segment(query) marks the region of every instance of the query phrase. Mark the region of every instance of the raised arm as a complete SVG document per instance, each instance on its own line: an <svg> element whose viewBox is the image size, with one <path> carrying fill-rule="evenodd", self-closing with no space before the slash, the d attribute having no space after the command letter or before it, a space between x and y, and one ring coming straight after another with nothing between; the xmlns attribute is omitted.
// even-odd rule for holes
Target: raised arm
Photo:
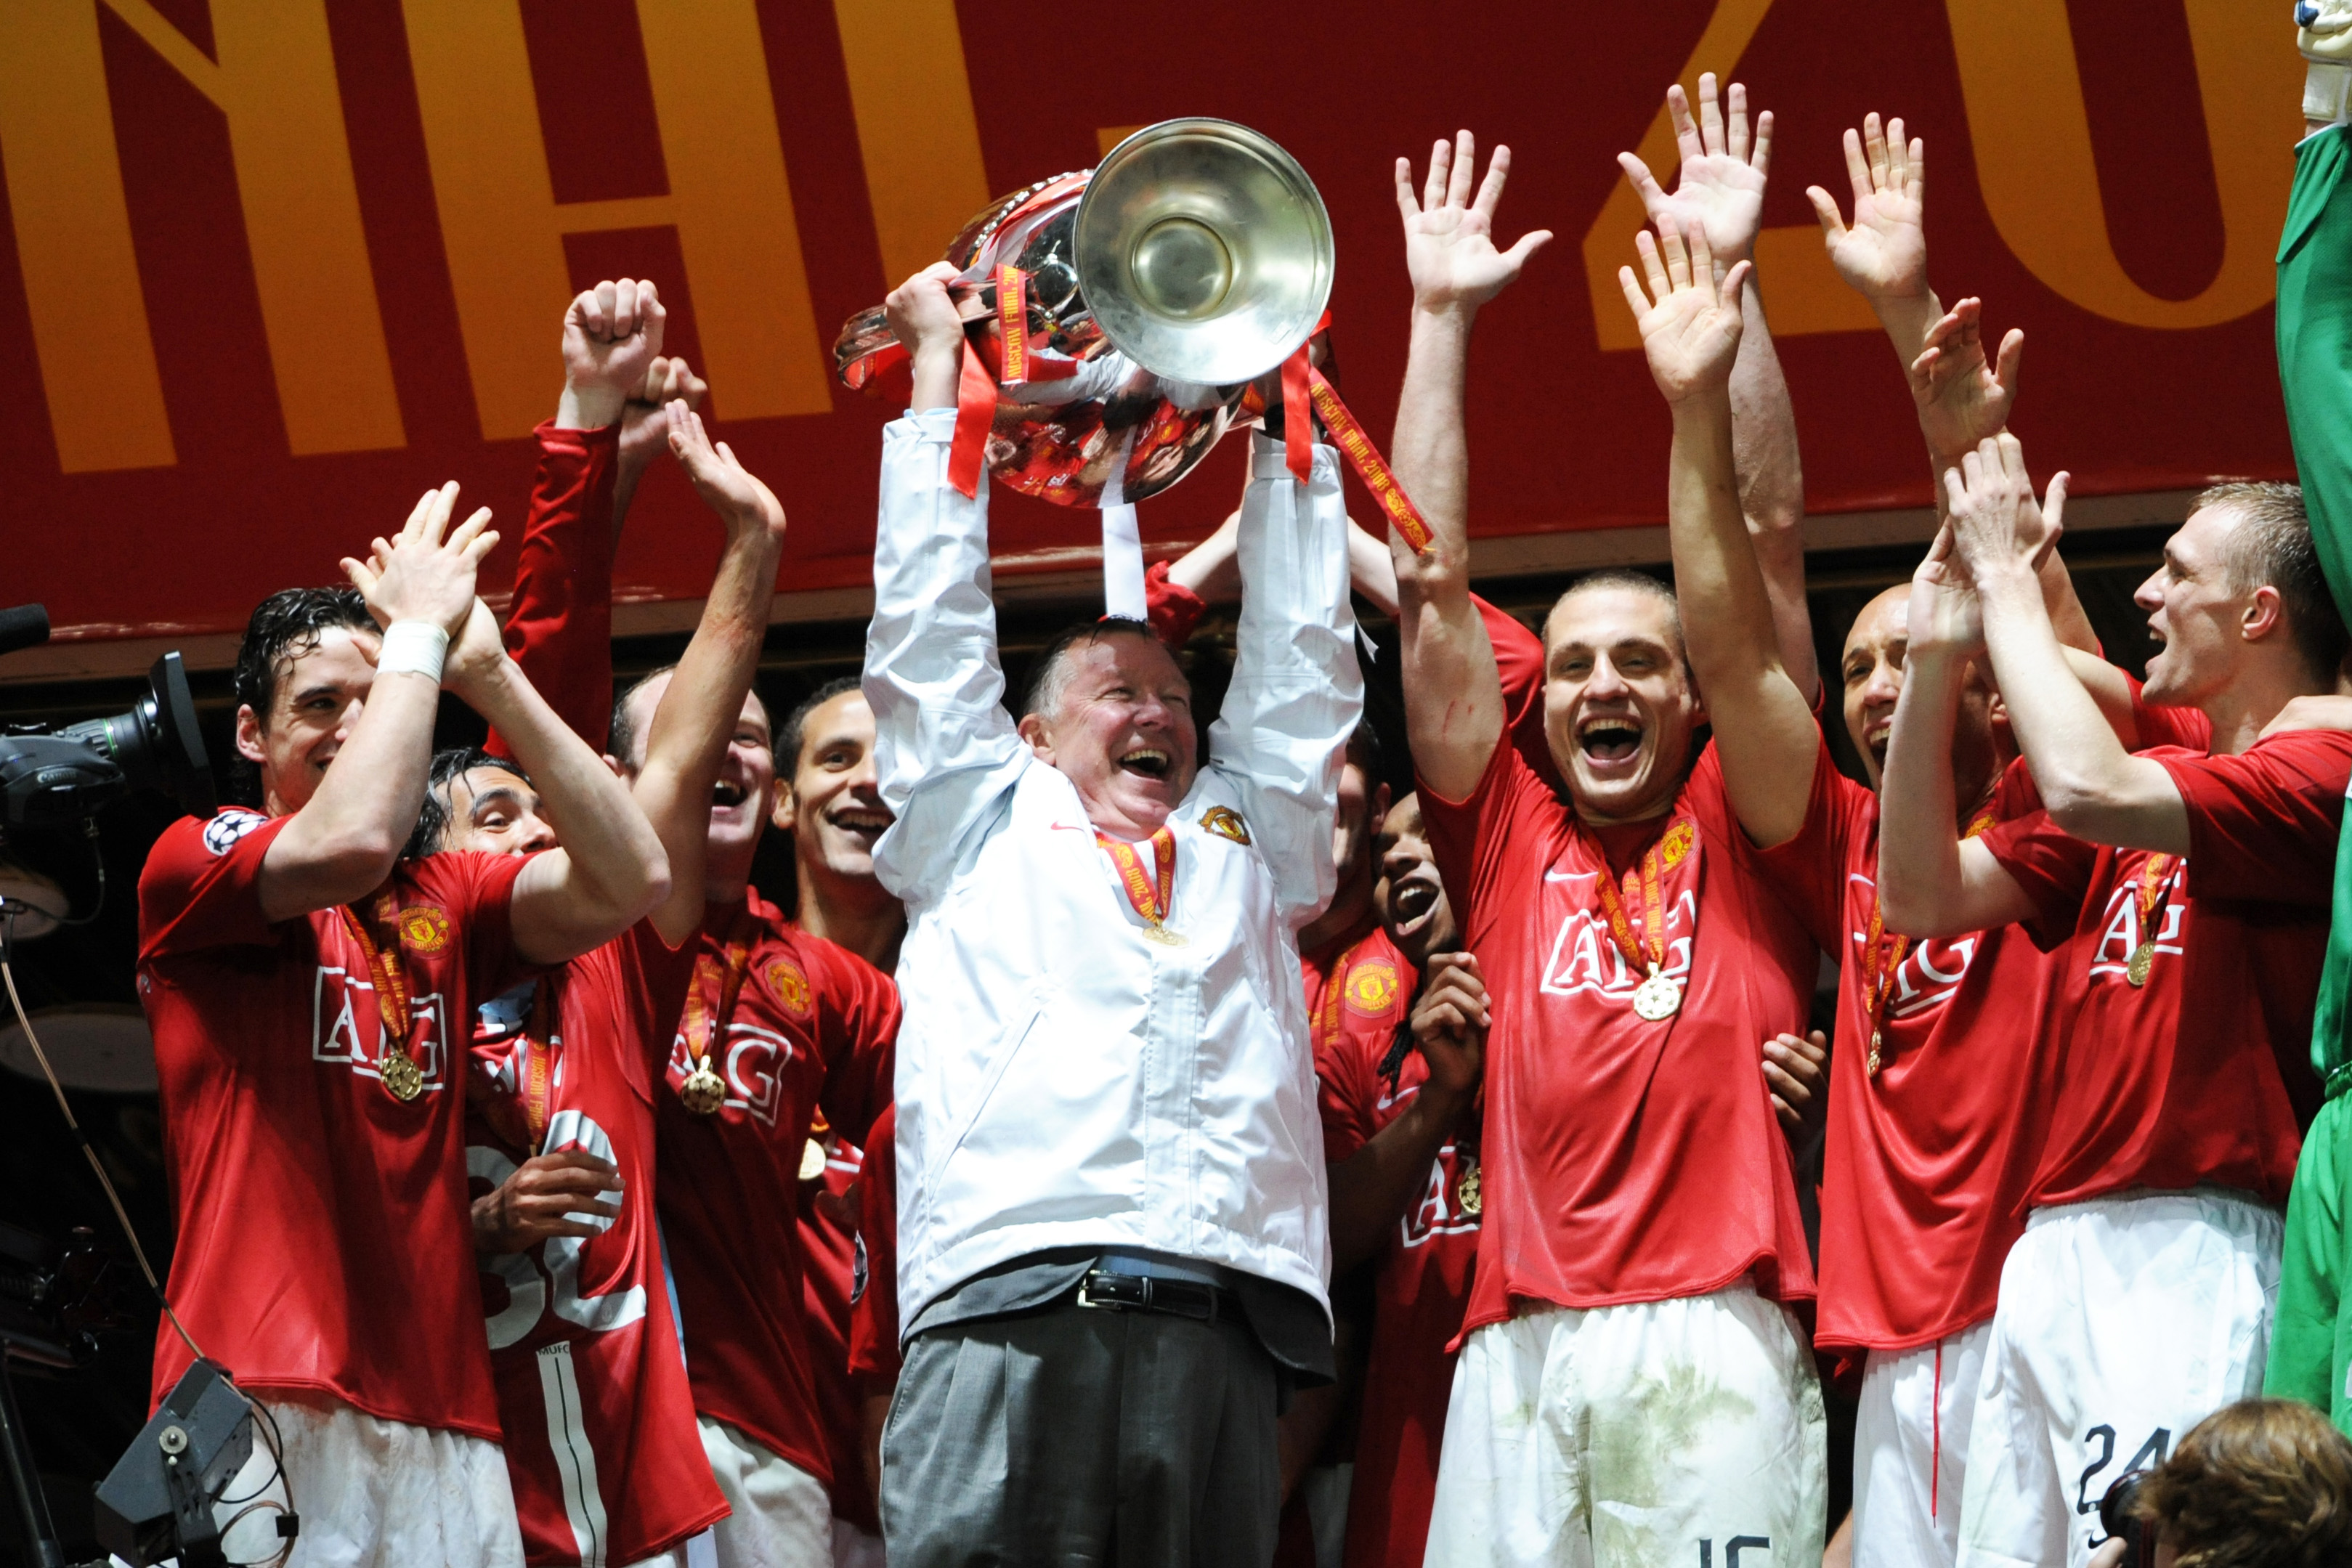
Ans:
<svg viewBox="0 0 2352 1568"><path fill-rule="evenodd" d="M621 779L538 694L502 645L496 619L479 601L449 654L449 688L501 732L541 795L543 812L564 846L529 858L515 882L509 913L516 953L529 964L556 964L592 949L625 931L662 902L670 889L663 846Z"/></svg>
<svg viewBox="0 0 2352 1568"><path fill-rule="evenodd" d="M1734 469L1728 383L1742 327L1737 298L1749 268L1737 263L1717 281L1703 229L1685 236L1669 216L1657 242L1645 231L1636 238L1649 292L1630 267L1621 268L1620 282L1637 320L1654 380L1673 412L1668 506L1670 537L1688 658L1715 733L1732 803L1751 840L1767 848L1788 841L1801 828L1820 744L1810 705L1783 667L1770 601L1739 511Z"/></svg>
<svg viewBox="0 0 2352 1568"><path fill-rule="evenodd" d="M371 561L346 559L341 564L381 626L403 628L388 641L360 715L315 791L266 849L257 886L263 913L271 923L353 902L370 894L388 877L422 808L440 686L441 652L467 623L473 606L476 568L499 541L485 507L449 531L458 486L452 482L421 497L398 536L376 542Z"/></svg>
<svg viewBox="0 0 2352 1568"><path fill-rule="evenodd" d="M1843 220L1835 199L1821 186L1809 187L1806 193L1819 217L1831 262L1842 279L1864 298L1886 332L1900 364L1908 371L1926 344L1928 332L1944 312L1928 285L1924 223L1925 139L1906 140L1904 120L1898 116L1884 125L1875 111L1866 115L1861 131L1847 129L1843 140L1853 207L1851 225Z"/></svg>
<svg viewBox="0 0 2352 1568"><path fill-rule="evenodd" d="M900 341L913 345L913 398L908 414L885 428L875 567L876 606L868 634L862 685L876 718L877 788L897 819L876 846L876 869L886 888L903 900L920 899L948 873L957 847L1025 768L1029 753L1005 710L988 557L985 476L972 499L964 497L947 478L963 338L962 322L946 290L955 270L941 262L908 280L887 298L890 322Z"/></svg>
<svg viewBox="0 0 2352 1568"><path fill-rule="evenodd" d="M1819 695L1820 681L1804 585L1802 473L1792 402L1772 343L1752 262L1768 177L1773 122L1769 110L1758 114L1751 141L1745 88L1733 82L1718 102L1716 77L1702 74L1696 118L1680 84L1668 88L1667 104L1681 162L1675 192L1667 193L1635 153L1618 155L1654 224L1671 219L1684 234L1704 230L1719 283L1736 262L1752 263L1739 298L1744 327L1730 382L1734 455L1740 505L1771 604L1783 664L1809 704Z"/></svg>
<svg viewBox="0 0 2352 1568"><path fill-rule="evenodd" d="M1534 230L1504 252L1492 244L1493 216L1508 173L1509 149L1497 146L1474 203L1475 141L1465 131L1453 145L1435 143L1423 191L1415 194L1409 161L1399 159L1394 175L1414 297L1408 360L1391 451L1395 476L1421 511L1433 536L1427 551L1416 552L1392 531L1391 544L1396 572L1409 743L1420 776L1440 794L1459 800L1474 791L1504 733L1504 709L1493 650L1470 593L1464 392L1470 336L1478 308L1517 277L1528 256L1552 236Z"/></svg>
<svg viewBox="0 0 2352 1568"><path fill-rule="evenodd" d="M725 443L712 444L699 418L680 399L667 411L669 443L698 492L726 525L726 544L697 630L665 691L650 725L645 760L634 782L632 794L664 845L670 869L670 892L653 915L656 931L675 946L700 925L705 902L704 867L715 782L751 687L763 642L786 524L783 509L769 488L743 467Z"/></svg>
<svg viewBox="0 0 2352 1568"><path fill-rule="evenodd" d="M2158 763L2128 752L2072 670L2052 626L2036 569L2049 538L2016 438L2006 434L1982 444L1947 481L1953 538L1980 601L1986 643L2016 739L2053 821L2069 833L2090 841L2185 855L2190 846L2188 811L2168 770Z"/></svg>
<svg viewBox="0 0 2352 1568"><path fill-rule="evenodd" d="M2034 914L2023 891L1979 841L1960 839L1951 753L1961 695L1972 659L1982 654L1977 600L1954 557L1951 528L1945 527L1913 579L1905 680L1896 706L1881 789L1878 890L1888 926L1911 936L1943 936L2000 927Z"/></svg>

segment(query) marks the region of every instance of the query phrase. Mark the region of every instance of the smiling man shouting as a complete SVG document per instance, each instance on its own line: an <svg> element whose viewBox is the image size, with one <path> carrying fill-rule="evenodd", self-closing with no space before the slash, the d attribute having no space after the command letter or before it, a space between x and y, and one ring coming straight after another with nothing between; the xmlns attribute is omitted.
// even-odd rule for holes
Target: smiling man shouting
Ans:
<svg viewBox="0 0 2352 1568"><path fill-rule="evenodd" d="M876 869L909 915L899 973L906 1010L897 1081L899 1281L907 1359L884 1439L882 1517L891 1562L905 1568L979 1562L1265 1563L1273 1552L1278 1494L1276 1420L1285 1387L1331 1371L1323 1153L1296 936L1332 896L1332 830L1343 748L1362 708L1349 606L1344 511L1332 450L1318 445L1307 481L1292 478L1280 443L1256 436L1238 543L1244 591L1234 675L1203 765L1185 675L1144 622L1110 620L1073 628L1041 654L1018 724L1002 708L982 489L968 498L947 477L963 331L940 265L908 281L887 301L892 328L915 354L912 412L886 430L873 620L864 680L877 722L881 797L897 820L877 846Z"/></svg>

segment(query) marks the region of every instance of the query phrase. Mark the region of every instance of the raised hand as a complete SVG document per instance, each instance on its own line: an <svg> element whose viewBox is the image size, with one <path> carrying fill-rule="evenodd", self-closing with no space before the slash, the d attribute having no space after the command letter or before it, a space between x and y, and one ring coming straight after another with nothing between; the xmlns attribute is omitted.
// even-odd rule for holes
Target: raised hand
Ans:
<svg viewBox="0 0 2352 1568"><path fill-rule="evenodd" d="M1617 159L1642 198L1651 222L1660 224L1670 217L1685 234L1704 231L1717 267L1750 257L1762 216L1773 122L1769 110L1758 115L1751 144L1745 86L1735 82L1727 89L1726 107L1718 106L1716 77L1709 72L1699 78L1699 111L1695 122L1685 90L1676 83L1665 94L1681 158L1676 190L1667 194L1638 155L1622 152Z"/></svg>
<svg viewBox="0 0 2352 1568"><path fill-rule="evenodd" d="M1908 369L1909 382L1923 432L1938 462L1950 464L2004 430L2015 402L2023 340L2022 329L2011 329L2000 343L1996 360L1989 365L1980 338L1981 300L1973 297L1961 300L1930 329L1922 350Z"/></svg>
<svg viewBox="0 0 2352 1568"><path fill-rule="evenodd" d="M623 1184L615 1166L575 1148L531 1157L491 1192L474 1201L471 1210L475 1250L478 1253L514 1253L553 1237L593 1238L620 1217L617 1205L602 1199L619 1197Z"/></svg>
<svg viewBox="0 0 2352 1568"><path fill-rule="evenodd" d="M701 498L729 522L730 529L761 528L773 538L781 541L786 529L786 514L771 489L745 468L724 442L713 444L698 415L682 400L672 402L667 409L668 444Z"/></svg>
<svg viewBox="0 0 2352 1568"><path fill-rule="evenodd" d="M463 630L476 602L476 574L479 562L494 549L500 536L486 528L492 512L480 507L453 531L448 528L459 487L454 480L421 497L400 533L392 539L375 538L367 562L346 557L341 564L350 580L361 591L373 616L382 627L402 620L422 620L439 624L454 642Z"/></svg>
<svg viewBox="0 0 2352 1568"><path fill-rule="evenodd" d="M1948 519L1940 528L1927 558L1915 571L1907 613L1907 658L1916 659L1941 653L1965 658L1977 656L1984 647L1980 604L1974 585L1956 550L1953 527Z"/></svg>
<svg viewBox="0 0 2352 1568"><path fill-rule="evenodd" d="M1705 231L1693 229L1685 238L1672 217L1662 220L1657 242L1645 230L1637 235L1637 248L1649 285L1646 296L1632 267L1620 267L1620 284L1634 314L1656 384L1670 403L1727 389L1741 335L1740 293L1752 264L1744 260L1732 265L1717 283Z"/></svg>
<svg viewBox="0 0 2352 1568"><path fill-rule="evenodd" d="M620 402L643 384L650 363L660 354L667 314L652 280L607 280L576 297L567 310L563 326L562 350L568 389L578 393L603 392L613 406L604 423L617 416Z"/></svg>
<svg viewBox="0 0 2352 1568"><path fill-rule="evenodd" d="M1464 130L1452 146L1441 140L1433 144L1426 181L1419 195L1414 191L1410 160L1399 158L1395 167L1396 197L1405 233L1407 262L1416 308L1433 313L1472 312L1517 279L1528 258L1553 237L1550 230L1530 230L1507 250L1496 249L1492 222L1511 166L1509 148L1497 145L1490 158L1487 172L1472 199L1475 139Z"/></svg>
<svg viewBox="0 0 2352 1568"><path fill-rule="evenodd" d="M948 287L961 277L950 264L941 261L913 276L885 298L886 317L893 333L912 355L914 389L910 410L955 405L964 339L964 323Z"/></svg>
<svg viewBox="0 0 2352 1568"><path fill-rule="evenodd" d="M452 640L446 653L443 683L446 689L463 695L478 689L478 684L493 674L506 658L503 629L496 614L478 596L460 632Z"/></svg>
<svg viewBox="0 0 2352 1568"><path fill-rule="evenodd" d="M1984 441L1945 475L1949 531L1961 563L1971 580L1981 583L1993 574L2014 569L2033 573L2058 538L2050 518L2036 502L2019 441L2005 433Z"/></svg>
<svg viewBox="0 0 2352 1568"><path fill-rule="evenodd" d="M1411 1023L1417 1047L1430 1068L1429 1087L1447 1095L1465 1096L1478 1086L1483 1071L1483 1052L1491 1019L1487 994L1475 956L1465 952L1432 955L1429 978L1412 1009Z"/></svg>
<svg viewBox="0 0 2352 1568"><path fill-rule="evenodd" d="M643 382L630 392L622 412L617 457L617 474L629 488L668 444L669 429L667 404L680 400L698 413L708 392L708 382L691 372L685 359L656 356L648 363Z"/></svg>
<svg viewBox="0 0 2352 1568"><path fill-rule="evenodd" d="M1853 225L1843 223L1835 198L1819 185L1806 192L1817 214L1832 262L1841 278L1876 306L1886 300L1924 298L1928 292L1924 222L1924 139L1905 140L1903 120L1895 117L1882 128L1877 113L1866 115L1861 134L1847 129L1843 141L1853 201Z"/></svg>

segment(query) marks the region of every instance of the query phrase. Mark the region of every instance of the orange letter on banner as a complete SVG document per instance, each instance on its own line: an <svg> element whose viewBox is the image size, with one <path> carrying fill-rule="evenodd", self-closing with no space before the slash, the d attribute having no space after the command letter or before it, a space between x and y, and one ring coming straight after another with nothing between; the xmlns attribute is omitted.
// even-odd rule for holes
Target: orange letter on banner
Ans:
<svg viewBox="0 0 2352 1568"><path fill-rule="evenodd" d="M225 114L256 284L289 446L298 455L402 446L404 439L362 225L324 7L318 0L212 0L215 59L207 57L142 0L105 0L135 33ZM34 334L62 470L75 472L168 465L175 461L138 277L92 0L8 0L0 6L0 138Z"/></svg>
<svg viewBox="0 0 2352 1568"><path fill-rule="evenodd" d="M2214 281L2191 300L2166 300L2147 293L2124 272L2107 233L2086 112L2064 0L1948 0L1948 7L1983 198L1994 225L2011 249L2047 287L2086 310L2135 326L2179 329L2210 326L2243 316L2269 302L2274 291L2273 255L2294 170L2290 149L2300 132L2299 58L2284 47L2274 8L2241 0L2184 0L2224 231L2222 259Z"/></svg>
<svg viewBox="0 0 2352 1568"><path fill-rule="evenodd" d="M1864 299L1837 279L1816 225L1764 228L1757 236L1755 270L1775 337L1877 329L1877 320ZM1584 239L1583 251L1599 343L1603 350L1639 349L1639 332L1617 281L1617 269L1634 259L1633 237L1647 221L1642 201L1630 181L1621 179ZM1696 105L1698 75L1711 70L1727 83L1773 0L1720 0L1678 78ZM1636 153L1670 189L1679 161L1669 113L1662 104Z"/></svg>
<svg viewBox="0 0 2352 1568"><path fill-rule="evenodd" d="M404 0L404 16L443 233L482 432L491 440L526 435L548 413L556 384L558 325L571 291L563 234L674 225L715 398L728 418L826 413L831 408L829 365L819 349L754 0L640 0L638 16L670 190L665 196L572 204L554 201L518 0Z"/></svg>
<svg viewBox="0 0 2352 1568"><path fill-rule="evenodd" d="M940 257L950 241L992 197L983 163L953 0L834 0L866 183L887 282L890 287Z"/></svg>

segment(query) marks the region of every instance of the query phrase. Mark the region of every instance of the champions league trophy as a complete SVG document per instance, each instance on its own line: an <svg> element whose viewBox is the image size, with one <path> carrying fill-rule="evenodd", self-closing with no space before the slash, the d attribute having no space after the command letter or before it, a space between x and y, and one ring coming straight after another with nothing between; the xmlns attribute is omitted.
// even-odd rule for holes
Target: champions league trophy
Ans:
<svg viewBox="0 0 2352 1568"><path fill-rule="evenodd" d="M1064 174L1001 197L964 227L945 252L964 277L953 288L968 326L950 479L971 495L982 465L1000 484L1060 505L1102 508L1107 601L1111 613L1143 618L1143 571L1133 504L1177 484L1233 425L1266 411L1260 380L1279 371L1285 438L1294 473L1307 475L1312 423L1318 416L1416 549L1427 532L1328 382L1308 362L1307 343L1322 328L1335 269L1330 222L1315 186L1294 159L1266 136L1224 120L1181 118L1143 128L1117 145L1094 170ZM877 306L850 319L835 346L837 372L846 386L903 402L910 388L909 357Z"/></svg>

